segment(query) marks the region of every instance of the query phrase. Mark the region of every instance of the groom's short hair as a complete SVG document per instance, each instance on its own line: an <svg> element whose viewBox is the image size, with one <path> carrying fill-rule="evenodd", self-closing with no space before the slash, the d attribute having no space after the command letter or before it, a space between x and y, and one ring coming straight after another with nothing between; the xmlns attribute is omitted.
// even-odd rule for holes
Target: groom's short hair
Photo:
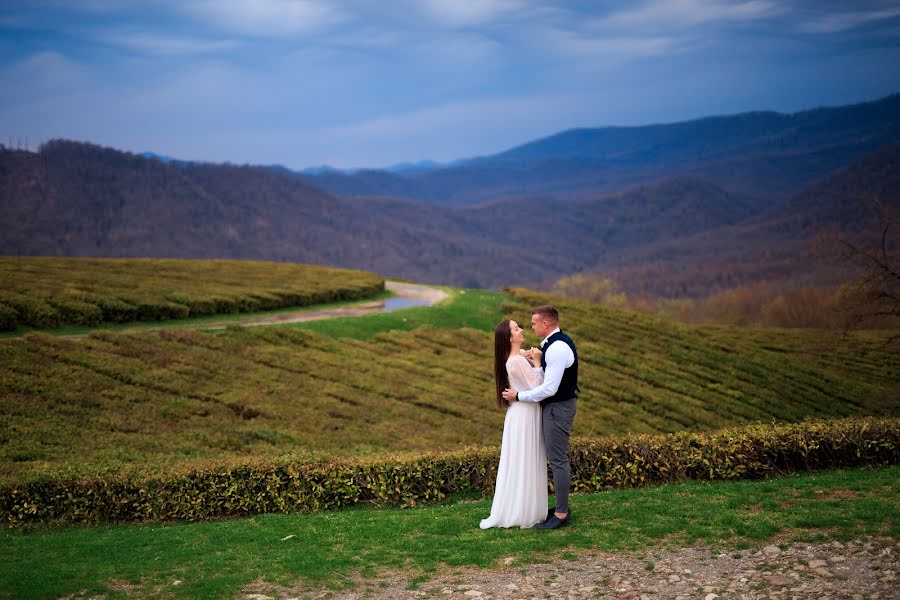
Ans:
<svg viewBox="0 0 900 600"><path fill-rule="evenodd" d="M536 314L540 315L544 318L555 323L559 323L559 314L556 308L550 305L543 305L537 307L532 310L532 315Z"/></svg>

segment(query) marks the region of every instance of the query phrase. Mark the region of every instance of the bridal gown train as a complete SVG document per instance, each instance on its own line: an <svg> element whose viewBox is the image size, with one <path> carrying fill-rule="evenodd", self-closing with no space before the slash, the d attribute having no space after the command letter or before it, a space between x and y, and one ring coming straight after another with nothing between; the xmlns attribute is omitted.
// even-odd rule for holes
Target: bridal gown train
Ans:
<svg viewBox="0 0 900 600"><path fill-rule="evenodd" d="M546 453L542 430L541 405L536 402L522 402L514 401L507 410L503 432L500 458L490 516L479 523L482 529L493 527L514 527L529 528L547 518L548 497ZM506 366L511 388L520 391L534 388L542 383L543 373L538 369L533 369L523 356L518 355L509 357Z"/></svg>

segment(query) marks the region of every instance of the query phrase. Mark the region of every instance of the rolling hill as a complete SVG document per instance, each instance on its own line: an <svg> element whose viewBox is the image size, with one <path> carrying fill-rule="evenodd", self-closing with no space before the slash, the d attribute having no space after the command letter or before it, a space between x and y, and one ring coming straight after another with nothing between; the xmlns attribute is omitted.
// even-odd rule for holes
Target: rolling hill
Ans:
<svg viewBox="0 0 900 600"><path fill-rule="evenodd" d="M715 290L763 280L798 285L833 284L857 276L836 259L840 249L823 237L836 235L864 246L880 243L879 212L870 202L877 200L896 218L900 211L900 143L888 146L857 160L773 207L731 225L678 238L660 238L620 260L601 263L594 268L599 272L613 273L626 291L671 296L698 296ZM897 252L897 237L886 239L888 251Z"/></svg>
<svg viewBox="0 0 900 600"><path fill-rule="evenodd" d="M573 272L594 271L615 277L628 292L664 296L700 296L722 288L763 279L778 282L833 284L847 277L827 262L813 262L807 247L824 230L839 224L862 233L860 195L876 193L893 207L898 199L899 94L873 103L785 115L762 113L705 119L682 124L569 132L491 157L414 173L364 172L352 175L330 172L319 175L354 186L369 181L389 182L378 189L415 197L418 178L432 177L447 194L455 194L458 173L474 169L486 175L467 180L492 201L450 206L409 198L364 195L366 186L338 191L332 184L280 168L162 161L89 144L59 140L46 144L36 153L0 148L0 213L6 226L0 239L0 254L109 257L226 258L307 263L368 270L384 276L431 283L498 289L506 285L541 287ZM525 196L491 192L514 170ZM639 177L621 179L622 169L639 169ZM553 165L566 164L564 177Z"/></svg>
<svg viewBox="0 0 900 600"><path fill-rule="evenodd" d="M387 331L366 339L322 334L302 327L232 328L216 335L181 329L139 334L95 333L83 340L60 339L44 334L28 334L24 339L0 341L0 413L4 420L0 458L0 480L10 480L69 469L86 472L131 467L153 470L177 463L208 461L250 454L261 457L306 451L336 456L447 449L473 444L498 444L504 415L494 407L491 367L492 335L488 329L420 327L412 331ZM496 307L517 320L526 321L531 306L551 300L560 307L564 328L577 340L581 365L579 410L574 435L703 430L756 421L795 421L810 417L896 414L900 397L900 356L864 351L874 338L858 333L840 339L823 332L687 326L660 319L518 290L509 296L493 295Z"/></svg>
<svg viewBox="0 0 900 600"><path fill-rule="evenodd" d="M746 202L696 178L680 178L637 188L610 199L604 196L566 202L539 198L512 199L468 207L453 208L388 198L343 198L330 195L287 174L262 167L166 163L87 144L60 141L49 144L39 153L0 151L0 213L9 225L0 239L0 254L104 257L227 258L300 262L364 269L384 275L435 283L494 288L509 284L529 284L592 266L602 252L629 248L649 235L681 235L729 224L753 212ZM539 252L524 250L547 237Z"/></svg>

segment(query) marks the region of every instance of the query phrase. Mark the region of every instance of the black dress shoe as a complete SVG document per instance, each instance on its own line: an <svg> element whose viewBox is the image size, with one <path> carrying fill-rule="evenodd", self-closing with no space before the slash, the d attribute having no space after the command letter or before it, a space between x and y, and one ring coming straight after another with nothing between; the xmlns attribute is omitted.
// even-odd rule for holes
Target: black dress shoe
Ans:
<svg viewBox="0 0 900 600"><path fill-rule="evenodd" d="M545 520L548 520L554 516L555 511L555 507L550 507L548 510L547 515Z"/></svg>
<svg viewBox="0 0 900 600"><path fill-rule="evenodd" d="M536 527L542 529L556 529L565 526L569 524L571 515L571 510L566 516L561 519L554 514L550 516L547 520L537 525Z"/></svg>

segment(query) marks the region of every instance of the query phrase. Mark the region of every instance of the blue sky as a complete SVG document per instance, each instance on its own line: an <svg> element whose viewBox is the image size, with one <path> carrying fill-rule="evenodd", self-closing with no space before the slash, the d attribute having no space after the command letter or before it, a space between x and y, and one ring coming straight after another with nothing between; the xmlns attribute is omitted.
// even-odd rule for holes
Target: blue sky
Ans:
<svg viewBox="0 0 900 600"><path fill-rule="evenodd" d="M691 0L532 2L521 0L328 0L105 0L29 1L5 0L0 5L0 143L34 147L52 137L82 140L136 152L151 151L188 160L283 165L294 168L325 164L341 167L380 166L426 159L442 161L489 154L569 128L670 122L711 115L768 109L786 112L874 99L900 90L900 2L849 1Z"/></svg>

